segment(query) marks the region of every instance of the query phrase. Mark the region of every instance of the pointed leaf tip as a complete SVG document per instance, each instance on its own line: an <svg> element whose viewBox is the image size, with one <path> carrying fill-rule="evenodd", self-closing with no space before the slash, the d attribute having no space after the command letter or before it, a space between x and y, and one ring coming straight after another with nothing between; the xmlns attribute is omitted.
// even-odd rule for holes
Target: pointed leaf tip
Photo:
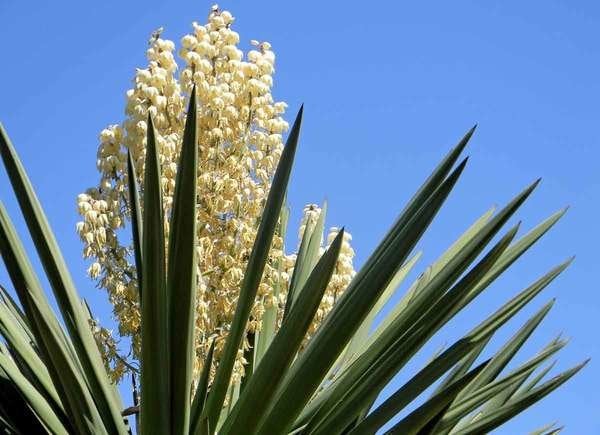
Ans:
<svg viewBox="0 0 600 435"><path fill-rule="evenodd" d="M527 195L533 191L540 183L542 179L541 178L538 178L525 189L525 190L527 193Z"/></svg>
<svg viewBox="0 0 600 435"><path fill-rule="evenodd" d="M472 127L466 132L456 148L461 150L460 151L461 153L464 148L465 148L467 144L470 140L474 133L477 127L477 124L476 124Z"/></svg>
<svg viewBox="0 0 600 435"><path fill-rule="evenodd" d="M304 104L301 104L301 105L297 113L296 118L294 124L296 124L296 122L300 122L302 120L304 108Z"/></svg>
<svg viewBox="0 0 600 435"><path fill-rule="evenodd" d="M573 255L570 257L563 263L565 268L571 265L576 258L576 255Z"/></svg>
<svg viewBox="0 0 600 435"><path fill-rule="evenodd" d="M510 234L510 237L513 238L518 232L522 224L522 222L520 219L509 231L507 234Z"/></svg>
<svg viewBox="0 0 600 435"><path fill-rule="evenodd" d="M460 171L458 172L462 172L467 164L470 158L471 157L467 155L457 166L457 171L460 167Z"/></svg>

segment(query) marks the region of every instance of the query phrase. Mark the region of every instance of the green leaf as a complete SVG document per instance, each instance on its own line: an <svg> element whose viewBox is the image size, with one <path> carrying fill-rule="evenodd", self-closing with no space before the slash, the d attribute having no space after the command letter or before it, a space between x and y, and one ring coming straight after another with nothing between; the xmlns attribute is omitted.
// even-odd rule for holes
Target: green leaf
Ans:
<svg viewBox="0 0 600 435"><path fill-rule="evenodd" d="M142 244L143 237L142 232L143 223L142 218L142 210L139 195L139 185L136 174L134 161L129 149L127 153L128 187L131 213L132 233L135 260L137 279L137 283L140 305L142 300L142 265L143 267L142 254L143 251Z"/></svg>
<svg viewBox="0 0 600 435"><path fill-rule="evenodd" d="M461 401L460 406L454 406L454 409L450 408L436 429L436 433L447 433L460 418L466 415L488 400L500 393L506 388L510 388L527 376L527 373L522 373L517 376L512 376L503 378L490 383L471 394Z"/></svg>
<svg viewBox="0 0 600 435"><path fill-rule="evenodd" d="M314 434L336 433L349 423L349 419L370 401L375 399L380 390L390 381L393 376L443 324L447 319L447 314L452 311L453 307L494 264L516 234L518 226L508 232L490 251L487 255L448 292L440 299L432 304L428 311L430 315L425 315L415 323L405 325L401 322L393 324L388 334L382 335L364 357L358 359L349 369L347 373L336 386L330 397L313 418L309 428L315 427ZM467 251L463 256L470 256ZM447 286L453 281L448 281Z"/></svg>
<svg viewBox="0 0 600 435"><path fill-rule="evenodd" d="M50 407L44 398L32 384L21 374L16 366L10 360L6 355L0 354L0 365L4 371L22 394L27 402L41 422L45 426L49 432L56 434L68 434L69 432L56 415L52 407Z"/></svg>
<svg viewBox="0 0 600 435"><path fill-rule="evenodd" d="M406 259L450 192L465 166L466 159L455 170L424 202L414 215L401 217L390 234L385 238L365 265L357 274L300 356L291 368L268 414L263 421L258 433L262 435L285 432L292 424L321 381L391 280L396 270Z"/></svg>
<svg viewBox="0 0 600 435"><path fill-rule="evenodd" d="M389 435L395 434L410 435L419 433L426 425L430 424L431 420L438 418L440 412L448 406L467 383L471 381L484 366L488 362L485 362L480 365L447 387L442 391L429 399L396 424L384 434Z"/></svg>
<svg viewBox="0 0 600 435"><path fill-rule="evenodd" d="M479 234L494 215L496 209L495 205L489 209L474 222L430 267L431 269L431 275L435 275L441 271L451 260L453 258L461 252L469 242ZM422 286L425 283L421 283Z"/></svg>
<svg viewBox="0 0 600 435"><path fill-rule="evenodd" d="M466 230L432 265L428 267L410 287L408 291L392 310L380 323L373 334L362 345L361 353L381 335L394 319L398 318L401 314L415 298L416 294L420 292L430 280L446 266L451 259L456 257L461 252L464 247L483 227L489 220L493 214L495 208L493 207L485 213ZM469 368L460 374L462 376L468 369Z"/></svg>
<svg viewBox="0 0 600 435"><path fill-rule="evenodd" d="M586 365L588 360L564 372L527 393L521 397L509 400L506 404L487 415L466 426L456 433L458 435L465 435L475 433L485 433L491 431L522 411L540 400L553 391L577 373L582 368Z"/></svg>
<svg viewBox="0 0 600 435"><path fill-rule="evenodd" d="M208 392L208 387L214 352L215 345L215 341L213 338L204 362L203 368L199 378L191 408L190 425L190 433L197 433L200 429L202 410L203 410Z"/></svg>
<svg viewBox="0 0 600 435"><path fill-rule="evenodd" d="M543 435L556 435L560 433L564 428L564 426L562 426L555 429L550 430L544 433Z"/></svg>
<svg viewBox="0 0 600 435"><path fill-rule="evenodd" d="M463 249L461 255L454 258L436 275L432 279L428 286L434 287L434 283L440 280L449 279L445 270L450 270L452 279L456 279L451 273L457 274L452 267L455 263L462 264L462 268L472 262L483 248L497 232L525 201L537 186L540 180L538 179L519 194L496 215L489 221L473 239L469 241ZM448 312L447 317L451 318L463 308L492 281L487 279L485 286L481 286L481 281L486 279L483 277L478 277L478 281L471 289L468 295L461 296L461 302L455 305L452 311ZM419 309L423 307L418 303L419 299L423 299L427 296L428 292L424 289L417 297L407 310L407 318L410 319L409 313L419 313ZM473 291L478 288L478 292ZM460 272L461 268L457 270Z"/></svg>
<svg viewBox="0 0 600 435"><path fill-rule="evenodd" d="M348 433L353 434L359 434L374 433L417 397L430 386L451 367L459 361L465 353L470 352L478 343L462 339L457 342L441 354L420 371L405 384L397 390L352 430Z"/></svg>
<svg viewBox="0 0 600 435"><path fill-rule="evenodd" d="M433 194L436 189L443 183L447 175L451 172L452 168L457 161L475 131L476 125L467 132L459 142L442 160L400 213L400 216L391 228L390 233L394 231L393 229L404 225L410 217L420 209L429 196Z"/></svg>
<svg viewBox="0 0 600 435"><path fill-rule="evenodd" d="M20 328L20 324L13 316L5 304L0 304L0 333L4 338L7 344L18 354L19 358L27 367L30 376L27 376L29 381L34 384L47 401L49 406L53 409L55 413L62 415L64 420L66 419L61 401L46 367L43 361L39 356L36 350L28 340L28 335Z"/></svg>
<svg viewBox="0 0 600 435"><path fill-rule="evenodd" d="M534 228L512 245L503 255L501 259L490 274L495 274L500 269L504 270L508 267L554 226L564 215L568 209L566 207L553 214Z"/></svg>
<svg viewBox="0 0 600 435"><path fill-rule="evenodd" d="M256 367L264 355L274 336L276 331L279 306L278 302L266 307L262 320L262 325L260 331L255 331L255 335L254 339L255 343L253 355L253 359L248 361ZM286 231L289 215L289 209L286 207L282 207L281 211L279 227L279 237L285 242ZM281 291L284 291L283 283L277 282L274 286L274 292L273 296L276 301ZM278 258L275 265L280 275L283 271L283 258ZM245 376L242 381L244 386L244 380L249 376ZM282 249L284 251L285 243Z"/></svg>
<svg viewBox="0 0 600 435"><path fill-rule="evenodd" d="M486 288L502 273L509 267L538 240L563 216L567 209L565 208L552 215L529 232L507 249L495 266L481 281L477 287L473 289L467 298L460 305L465 306Z"/></svg>
<svg viewBox="0 0 600 435"><path fill-rule="evenodd" d="M252 433L265 412L280 382L290 365L304 338L318 308L327 287L336 264L343 239L344 231L343 228L337 235L325 253L321 257L304 284L287 318L274 338L264 358L255 370L247 386L230 416L220 430L221 434L235 434L243 432Z"/></svg>
<svg viewBox="0 0 600 435"><path fill-rule="evenodd" d="M542 352L505 376L498 380L494 380L466 394L461 398L457 397L455 401L444 418L437 429L439 431L452 429L457 422L463 417L467 415L488 400L493 399L504 394L505 390L511 390L529 376L537 367L563 347L562 343L547 348Z"/></svg>
<svg viewBox="0 0 600 435"><path fill-rule="evenodd" d="M469 265L483 249L486 245L531 193L538 183L539 179L518 195L495 216L473 235L455 255L449 257L447 263L434 275L430 277L402 312L393 319L395 330L410 327L420 318L427 317L429 313L435 312L438 306L444 304L434 304L438 298L448 299L448 296L442 296L448 287ZM446 312L446 319L439 323L443 324L451 318L472 299L473 289L478 287L483 277L478 277L476 282L471 276L469 284L469 293L461 295L459 300L453 299L453 309ZM379 332L372 337L371 343L379 338ZM492 281L488 280L487 285ZM488 274L491 269L487 269Z"/></svg>
<svg viewBox="0 0 600 435"><path fill-rule="evenodd" d="M537 386L544 377L552 370L556 363L556 360L542 370L537 374L526 384L522 386L519 390L514 393L513 398L516 398L525 394L530 391Z"/></svg>
<svg viewBox="0 0 600 435"><path fill-rule="evenodd" d="M365 319L350 342L346 354L346 361L349 361L358 356L366 347L367 340L374 321L376 316L391 297L401 283L412 269L421 256L421 253L419 252L406 262L396 273L394 277L391 281ZM394 309L392 313L402 309L403 301L400 301ZM385 318L395 315L391 313Z"/></svg>
<svg viewBox="0 0 600 435"><path fill-rule="evenodd" d="M450 405L443 408L422 427L417 433L417 435L435 435L434 430L438 423L444 415Z"/></svg>
<svg viewBox="0 0 600 435"><path fill-rule="evenodd" d="M529 435L552 435L560 433L564 427L555 427L557 423L555 422L546 425L536 430L532 431Z"/></svg>
<svg viewBox="0 0 600 435"><path fill-rule="evenodd" d="M211 393L207 400L206 411L210 427L215 427L224 401L237 353L240 346L249 316L266 263L284 199L298 142L303 110L301 106L291 130L275 173L258 230L256 239L244 275L235 313L212 386Z"/></svg>
<svg viewBox="0 0 600 435"><path fill-rule="evenodd" d="M169 346L170 356L171 434L187 435L189 431L191 387L195 352L194 345L194 332L195 324L197 267L196 254L196 203L198 156L196 140L196 92L194 87L191 94L184 132L173 201L173 209L170 224L170 231L167 288L167 294L169 301L170 341Z"/></svg>
<svg viewBox="0 0 600 435"><path fill-rule="evenodd" d="M21 328L27 335L32 343L35 343L35 337L31 331L30 322L21 308L11 296L4 287L0 286L0 298L4 303L6 307L11 313L15 319L19 324Z"/></svg>
<svg viewBox="0 0 600 435"><path fill-rule="evenodd" d="M488 318L482 322L465 337L474 340L480 340L488 337L517 313L551 282L570 264L571 260L568 261L554 268L505 304ZM395 355L390 341L380 341L380 348L388 350L389 355L395 358L403 357L405 361L428 339L435 329L430 326L408 336L401 341L404 355ZM357 366L354 377L350 377L346 380L359 379L355 376L361 376L365 369L370 366L375 367L382 364L379 355L370 362L363 361L364 366ZM455 310L445 302L441 302L433 312L437 313L438 318L446 318L446 313L437 311L443 310ZM347 383L348 387L339 387L345 376L351 376L347 374L333 383L338 387L340 392L345 394L348 388L353 385L354 381ZM332 396L334 390L330 386L319 398L322 404L324 400ZM321 406L322 409L329 410L335 407L337 402L333 401L328 405ZM395 372L403 361L395 361ZM302 425L305 420L298 420L295 425ZM388 334L395 334L394 329L389 329ZM455 300L454 305L461 302ZM371 385L372 379L366 385ZM370 355L366 353L365 358Z"/></svg>
<svg viewBox="0 0 600 435"><path fill-rule="evenodd" d="M288 298L286 301L286 310L284 310L284 320L298 297L297 292L302 289L319 258L319 252L323 238L325 219L327 212L327 202L325 201L322 207L316 223L312 227L307 224L303 235L301 244L294 268L288 292Z"/></svg>
<svg viewBox="0 0 600 435"><path fill-rule="evenodd" d="M286 298L286 303L284 308L283 319L285 319L291 308L294 298L294 294L296 287L295 283L298 279L300 269L304 267L306 253L310 239L311 233L311 228L307 225L303 233L294 265L294 269L291 276L288 291Z"/></svg>
<svg viewBox="0 0 600 435"><path fill-rule="evenodd" d="M52 379L53 383L61 398L66 411L74 427L84 432L88 429L89 424L100 425L100 418L95 407L91 396L84 382L82 369L71 344L67 339L48 303L37 277L2 203L0 203L0 251L10 277L17 294L31 325L32 331Z"/></svg>
<svg viewBox="0 0 600 435"><path fill-rule="evenodd" d="M465 231L436 261L423 272L411 286L399 303L394 307L391 313L384 318L370 338L365 347L374 341L389 325L393 320L400 316L403 311L409 306L409 303L413 301L417 294L421 292L425 287L450 261L458 256L463 250L467 243L471 241L475 235L479 234L483 228L489 221L493 214L495 206L486 212Z"/></svg>
<svg viewBox="0 0 600 435"><path fill-rule="evenodd" d="M84 371L87 383L107 430L118 435L126 433L120 413L121 405L114 400L113 388L108 379L98 350L80 305L75 288L58 245L29 179L2 125L0 125L0 153L14 191L40 259L55 295L64 321Z"/></svg>
<svg viewBox="0 0 600 435"><path fill-rule="evenodd" d="M554 299L545 305L530 319L526 323L494 356L484 370L468 385L461 391L457 397L457 401L459 401L471 392L480 388L496 378L508 364L545 317L553 305L555 301Z"/></svg>
<svg viewBox="0 0 600 435"><path fill-rule="evenodd" d="M165 243L160 167L154 126L150 116L148 122L144 185L143 246L142 286L144 293L144 301L141 305L141 399L140 422L142 432L170 433L170 401L166 399L170 397L170 385L169 312L168 297L166 291Z"/></svg>
<svg viewBox="0 0 600 435"><path fill-rule="evenodd" d="M0 413L3 429L9 433L22 434L30 434L43 433L45 429L35 414L28 405L23 396L15 384L4 370L0 366Z"/></svg>
<svg viewBox="0 0 600 435"><path fill-rule="evenodd" d="M491 339L493 335L489 335L486 339L484 339L460 361L454 368L435 389L433 395L444 389L447 386L461 377L466 374L475 362Z"/></svg>
<svg viewBox="0 0 600 435"><path fill-rule="evenodd" d="M314 414L315 410L320 406L324 398L321 393L326 390L332 385L331 381L336 379L339 375L343 373L350 363L360 356L366 349L369 338L369 334L376 316L380 311L406 276L412 269L422 254L419 252L404 263L396 273L376 303L355 333L346 348L330 369L316 394L316 397L311 400L303 410L298 420L303 421L310 415ZM395 313L402 301L393 309Z"/></svg>
<svg viewBox="0 0 600 435"><path fill-rule="evenodd" d="M498 323L504 323L513 316L543 290L571 264L572 259L570 259L555 267L518 294L506 303L493 314L481 323L470 332L471 335L480 335L478 334L488 335L489 331L493 329L495 330Z"/></svg>

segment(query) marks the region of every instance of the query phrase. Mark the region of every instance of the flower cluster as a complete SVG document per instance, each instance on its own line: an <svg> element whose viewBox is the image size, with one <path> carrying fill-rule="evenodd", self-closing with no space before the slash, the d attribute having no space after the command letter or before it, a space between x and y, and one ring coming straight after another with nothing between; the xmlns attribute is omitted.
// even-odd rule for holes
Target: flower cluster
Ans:
<svg viewBox="0 0 600 435"><path fill-rule="evenodd" d="M89 323L93 336L101 352L106 369L109 374L112 381L116 383L120 380L127 371L132 369L137 371L137 369L129 364L124 357L121 356L119 352L118 343L113 336L112 331L102 327L97 319L90 318Z"/></svg>
<svg viewBox="0 0 600 435"><path fill-rule="evenodd" d="M130 237L122 231L131 214L127 189L127 151L132 155L136 173L142 190L148 114L152 117L155 128L161 168L165 231L167 237L187 98L193 86L197 88L197 118L199 159L197 209L197 243L198 273L202 280L197 292L196 341L196 375L200 372L204 358L212 340L216 339L215 356L217 362L234 313L243 274L255 239L260 217L283 146L282 134L289 128L283 116L287 106L284 102L275 102L272 93L275 56L268 42L251 41L252 49L245 53L239 48L240 37L232 28L233 15L214 6L205 25L193 23L191 33L183 36L178 54L183 61L180 71L175 60L175 43L161 38L161 29L153 34L147 51L148 67L136 71L133 88L126 93L125 122L102 129L97 157L97 167L100 173L100 183L77 197L78 210L83 219L76 228L84 245L84 256L93 260L87 273L108 293L119 328L119 336L131 338L133 358L139 356L140 320L136 270L133 263ZM275 236L248 326L249 333L259 327L265 308L276 305L283 311L286 293L274 290L287 288L296 255L285 253L283 238ZM353 274L351 249L348 236L325 299L316 317L312 332L328 311ZM115 340L106 330L98 329L96 337L116 380L126 369L117 357ZM315 222L319 212L318 207L308 205L300 232ZM233 372L238 380L243 376L245 360L241 349Z"/></svg>
<svg viewBox="0 0 600 435"><path fill-rule="evenodd" d="M345 230L340 251L332 276L316 313L313 321L310 326L305 339L304 344L312 337L341 294L347 287L355 274L355 270L353 264L355 253L350 243L352 239L351 234ZM306 231L312 232L315 228L317 222L322 211L318 205L314 204L309 204L304 207L303 214L299 229L298 238L298 248L300 248L300 244ZM326 246L323 246L323 241L321 238L321 246L319 250L319 255L322 255L325 250L333 241L340 230L336 227L331 227L328 234ZM291 275L293 272L293 260L287 272ZM292 255L290 259L295 260L295 256Z"/></svg>
<svg viewBox="0 0 600 435"><path fill-rule="evenodd" d="M334 271L314 320L308 332L309 336L311 335L327 314L331 309L343 291L347 288L355 274L353 263L355 253L350 243L352 239L351 233L345 231L343 235L342 245L340 251L335 267ZM339 231L338 227L331 227L327 237L327 244L328 246L333 242Z"/></svg>

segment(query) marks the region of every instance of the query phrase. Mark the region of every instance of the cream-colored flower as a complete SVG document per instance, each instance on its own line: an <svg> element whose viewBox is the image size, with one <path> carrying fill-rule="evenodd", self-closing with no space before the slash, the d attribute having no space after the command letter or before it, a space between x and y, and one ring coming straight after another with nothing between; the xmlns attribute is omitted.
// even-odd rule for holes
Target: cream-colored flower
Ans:
<svg viewBox="0 0 600 435"><path fill-rule="evenodd" d="M77 209L82 218L76 229L84 245L83 254L92 261L88 273L108 294L119 329L119 336L131 338L133 359L139 355L140 317L136 275L129 232L122 231L130 217L127 172L127 151L131 153L140 187L144 188L144 168L148 114L153 118L162 174L161 182L167 238L187 99L194 85L197 91L197 118L199 158L198 179L197 269L200 279L196 304L196 361L194 370L197 377L212 340L216 340L215 355L217 363L235 310L241 281L255 239L259 221L272 178L283 149L282 135L289 127L283 118L287 105L274 100L272 93L275 56L268 42L251 41L254 49L245 54L238 46L240 37L231 27L235 17L214 5L205 24L193 23L191 33L182 38L179 50L180 66L175 59L175 43L163 38L162 31L154 33L146 53L148 65L136 70L132 88L126 92L125 119L121 124L110 125L100 132L96 164L100 175L98 185L77 196ZM249 332L259 328L266 307L280 306L280 319L285 305L285 291L273 291L287 288L295 260L295 254L285 254L283 239L275 236L248 327ZM351 250L347 234L334 276L310 333L315 330L353 274ZM96 325L95 336L115 380L127 371L126 358L119 354L118 344L107 331ZM307 206L300 230L300 238L308 224L313 226L321 210L316 205ZM234 368L234 377L238 380L243 376L245 361L241 350Z"/></svg>

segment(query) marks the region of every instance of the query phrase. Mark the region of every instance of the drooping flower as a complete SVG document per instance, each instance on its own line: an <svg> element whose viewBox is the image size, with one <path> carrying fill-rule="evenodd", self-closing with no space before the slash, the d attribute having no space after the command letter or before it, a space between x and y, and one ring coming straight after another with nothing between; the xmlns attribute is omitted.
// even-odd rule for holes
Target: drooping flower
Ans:
<svg viewBox="0 0 600 435"><path fill-rule="evenodd" d="M199 283L196 307L196 376L200 370L211 341L215 338L217 363L234 313L243 273L255 239L260 217L283 146L282 134L288 129L288 124L283 118L287 105L274 99L271 93L275 68L275 56L268 42L251 41L252 49L245 53L239 48L240 36L231 28L235 17L215 6L211 10L206 24L192 23L192 32L182 37L178 55L183 61L180 69L175 60L175 43L161 38L162 28L152 34L146 54L149 65L136 71L133 86L126 94L125 120L120 124L110 125L100 133L97 161L100 177L99 184L77 197L77 205L82 221L77 224L77 231L84 245L83 255L92 261L87 273L108 293L120 336L131 338L133 359L139 354L140 320L137 280L129 234L123 230L131 216L127 189L127 150L132 154L136 173L142 190L148 115L152 116L159 151L166 237L168 232L187 97L195 85L198 98L197 137L199 154L197 216L197 250ZM279 320L285 304L285 292L274 292L275 287L286 289L295 259L295 254L285 254L283 238L275 236L248 327L249 333L259 328L265 308L276 305L281 308ZM354 273L348 234L334 277L309 333L313 333ZM106 329L98 329L97 339L115 379L125 373L124 357L117 358L116 341ZM300 238L307 225L314 225L319 212L317 206L307 206L300 230ZM245 360L241 349L234 371L234 381L243 377Z"/></svg>

